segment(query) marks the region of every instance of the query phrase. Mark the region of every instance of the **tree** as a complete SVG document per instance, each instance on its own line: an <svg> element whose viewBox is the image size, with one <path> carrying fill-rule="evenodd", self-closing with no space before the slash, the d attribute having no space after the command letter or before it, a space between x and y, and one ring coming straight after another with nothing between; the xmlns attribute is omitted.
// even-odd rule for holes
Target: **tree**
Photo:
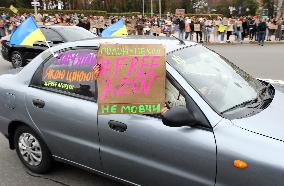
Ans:
<svg viewBox="0 0 284 186"><path fill-rule="evenodd" d="M216 9L216 13L222 14L227 17L231 16L230 15L230 13L229 6L231 5L223 3L218 3L214 8Z"/></svg>
<svg viewBox="0 0 284 186"><path fill-rule="evenodd" d="M237 15L255 15L258 9L258 2L255 0L233 0L233 6L236 7L237 11L236 12Z"/></svg>
<svg viewBox="0 0 284 186"><path fill-rule="evenodd" d="M11 5L12 3L12 1L10 0L1 0L0 3L0 7L8 7L10 3Z"/></svg>
<svg viewBox="0 0 284 186"><path fill-rule="evenodd" d="M269 17L273 17L274 15L274 1L272 0L263 0L263 8L268 9L268 13Z"/></svg>
<svg viewBox="0 0 284 186"><path fill-rule="evenodd" d="M277 18L283 17L284 15L284 0L278 0L277 9Z"/></svg>

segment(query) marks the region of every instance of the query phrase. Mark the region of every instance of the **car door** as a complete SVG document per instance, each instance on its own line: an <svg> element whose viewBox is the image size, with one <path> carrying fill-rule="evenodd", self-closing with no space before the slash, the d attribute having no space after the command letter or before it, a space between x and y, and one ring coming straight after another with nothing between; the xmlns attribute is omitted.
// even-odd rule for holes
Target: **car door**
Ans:
<svg viewBox="0 0 284 186"><path fill-rule="evenodd" d="M132 183L144 185L167 185L171 186L176 185L214 185L216 173L216 146L213 132L208 126L198 127L169 127L164 125L161 118L152 116L142 115L98 115L99 133L101 145L100 149L103 167L103 170L114 176ZM195 116L202 118L205 121L208 121L193 100L186 94L178 83L174 79L169 76L165 88L175 90L169 94L166 89L166 102L172 106L183 105L192 111ZM169 101L170 97L175 97L176 101Z"/></svg>
<svg viewBox="0 0 284 186"><path fill-rule="evenodd" d="M100 169L99 148L97 122L97 106L95 98L96 96L96 85L95 80L91 74L93 74L92 69L97 59L93 58L85 58L88 56L95 56L96 51L81 49L79 50L70 50L58 54L58 57L51 57L39 67L34 75L30 86L26 96L26 106L32 120L42 133L45 141L53 154L58 158L77 163L94 168Z"/></svg>

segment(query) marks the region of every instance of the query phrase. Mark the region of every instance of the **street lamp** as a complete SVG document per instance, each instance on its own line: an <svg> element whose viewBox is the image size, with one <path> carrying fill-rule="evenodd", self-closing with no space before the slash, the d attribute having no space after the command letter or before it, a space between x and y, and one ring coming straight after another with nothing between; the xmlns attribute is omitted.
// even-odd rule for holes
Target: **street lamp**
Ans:
<svg viewBox="0 0 284 186"><path fill-rule="evenodd" d="M161 19L161 0L159 0L159 16Z"/></svg>

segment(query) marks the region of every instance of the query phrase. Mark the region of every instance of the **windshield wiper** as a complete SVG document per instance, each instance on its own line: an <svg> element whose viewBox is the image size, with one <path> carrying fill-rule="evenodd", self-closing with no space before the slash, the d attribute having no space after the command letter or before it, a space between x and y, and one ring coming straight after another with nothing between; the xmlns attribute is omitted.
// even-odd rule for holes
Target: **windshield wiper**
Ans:
<svg viewBox="0 0 284 186"><path fill-rule="evenodd" d="M251 105L258 102L258 98L254 98L256 99L249 100L236 105L226 110L221 112L221 114L223 114L230 111L234 110L238 108L242 108L246 106Z"/></svg>
<svg viewBox="0 0 284 186"><path fill-rule="evenodd" d="M257 92L257 97L251 100L246 101L236 105L226 110L221 112L221 114L223 114L230 111L234 110L238 108L242 108L247 106L250 105L256 104L256 105L252 107L247 107L250 108L255 108L259 107L259 104L260 106L262 102L266 100L271 99L272 95L269 93L270 85L267 85L265 86L259 90L258 94ZM269 96L268 97L267 99L267 92Z"/></svg>

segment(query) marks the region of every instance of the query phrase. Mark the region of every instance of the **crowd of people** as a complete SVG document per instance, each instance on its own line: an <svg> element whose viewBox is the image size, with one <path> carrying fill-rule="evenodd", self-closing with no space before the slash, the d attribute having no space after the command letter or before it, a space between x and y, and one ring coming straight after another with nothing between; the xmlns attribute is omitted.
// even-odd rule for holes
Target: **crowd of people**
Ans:
<svg viewBox="0 0 284 186"><path fill-rule="evenodd" d="M218 17L214 18L208 17L192 17L176 16L169 13L163 18L159 18L158 16L148 17L139 16L123 17L128 31L128 35L142 35L165 36L169 36L173 34L182 39L198 42L217 42L221 43L230 42L237 42L242 43L245 39L249 41L257 41L262 46L265 40L269 42L273 40L278 41L284 40L284 19L280 18L264 19L257 16L235 17ZM38 25L53 25L80 26L100 36L104 29L118 21L122 17L114 16L107 17L101 16L86 16L82 14L73 14L69 15L59 14L51 15L38 13L35 17ZM0 17L0 38L14 31L19 24L25 20L30 15L26 14L12 16L7 13L3 13Z"/></svg>

